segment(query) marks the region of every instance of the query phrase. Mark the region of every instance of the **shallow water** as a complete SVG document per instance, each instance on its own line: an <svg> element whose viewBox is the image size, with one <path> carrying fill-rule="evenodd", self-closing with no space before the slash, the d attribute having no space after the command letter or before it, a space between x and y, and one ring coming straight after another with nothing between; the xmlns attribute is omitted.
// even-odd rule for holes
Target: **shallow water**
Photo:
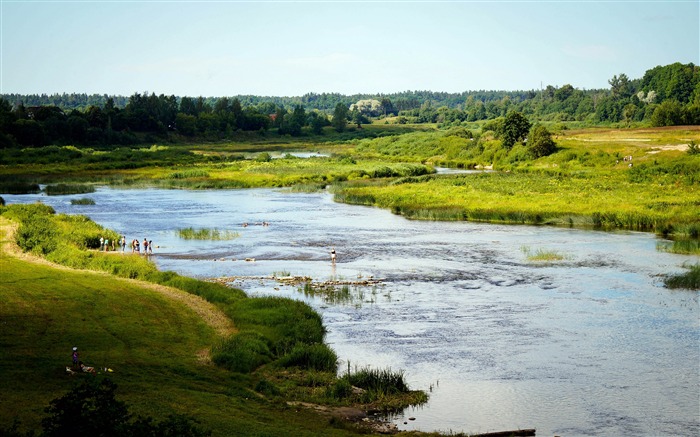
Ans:
<svg viewBox="0 0 700 437"><path fill-rule="evenodd" d="M436 430L473 433L536 427L538 435L700 435L700 311L697 292L665 290L661 275L683 271L683 262L699 262L697 257L656 252L657 237L646 233L589 231L544 227L410 221L383 210L334 203L329 194L304 194L273 190L233 190L205 191L101 189L88 195L52 197L2 195L8 203L40 200L63 212L84 214L132 239L151 239L156 246L153 258L161 268L201 278L224 276L306 275L320 281L331 279L383 278L383 286L350 288L350 298L335 300L305 295L297 288L266 280L241 280L235 284L253 295L276 294L305 300L320 311L329 332L326 338L341 358L340 370L368 365L404 370L411 388L428 390L431 401L392 419L403 429ZM228 241L187 241L177 238L176 229L190 227L237 231L241 237ZM566 259L552 263L528 262L524 249L556 251ZM94 198L95 206L70 206L70 198ZM329 252L335 246L339 263L331 266Z"/></svg>

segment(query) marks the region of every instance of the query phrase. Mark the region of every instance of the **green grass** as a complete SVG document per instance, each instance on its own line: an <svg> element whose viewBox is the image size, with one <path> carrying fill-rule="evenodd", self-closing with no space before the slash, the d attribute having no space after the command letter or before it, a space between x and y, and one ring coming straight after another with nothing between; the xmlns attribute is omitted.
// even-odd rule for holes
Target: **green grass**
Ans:
<svg viewBox="0 0 700 437"><path fill-rule="evenodd" d="M224 240L231 240L240 237L240 233L233 231L205 228L195 229L191 227L187 228L184 228L177 231L180 238L187 240L211 240L215 241Z"/></svg>
<svg viewBox="0 0 700 437"><path fill-rule="evenodd" d="M257 396L251 388L253 382L249 376L232 373L219 367L203 364L197 354L210 347L216 339L212 329L186 307L138 285L100 274L59 270L27 263L0 254L0 270L4 271L0 284L0 318L6 322L0 332L0 377L3 382L0 387L4 407L0 407L0 427L9 427L14 419L20 420L20 430L37 429L50 400L61 396L87 375L67 376L64 369L70 366L70 348L78 345L83 361L90 365L111 367L115 372L108 375L118 384L117 398L128 403L132 412L162 419L170 413L193 415L216 436L243 435L350 435L349 431L337 431L309 411L288 408Z"/></svg>
<svg viewBox="0 0 700 437"><path fill-rule="evenodd" d="M502 223L543 224L611 229L618 228L671 234L674 229L697 225L700 221L700 184L683 182L684 173L665 181L657 180L656 183L631 181L627 174L618 172L604 172L570 175L544 171L537 172L485 173L481 174L410 177L396 180L392 183L369 181L334 187L335 200L342 202L376 206L415 219L464 220Z"/></svg>

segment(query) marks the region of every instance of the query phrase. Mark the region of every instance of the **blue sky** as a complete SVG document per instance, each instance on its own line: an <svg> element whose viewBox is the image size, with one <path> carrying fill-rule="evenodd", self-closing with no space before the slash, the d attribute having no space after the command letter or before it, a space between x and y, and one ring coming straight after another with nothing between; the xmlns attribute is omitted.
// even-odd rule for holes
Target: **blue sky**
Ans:
<svg viewBox="0 0 700 437"><path fill-rule="evenodd" d="M130 95L136 92L197 96L229 96L242 94L296 96L309 92L386 93L410 90L457 92L469 90L527 90L549 85L560 86L568 83L579 89L608 88L608 79L621 72L638 79L650 68L675 62L700 64L700 4L699 0L656 1L246 1L80 0L0 0L2 25L0 93L40 93L71 92Z"/></svg>

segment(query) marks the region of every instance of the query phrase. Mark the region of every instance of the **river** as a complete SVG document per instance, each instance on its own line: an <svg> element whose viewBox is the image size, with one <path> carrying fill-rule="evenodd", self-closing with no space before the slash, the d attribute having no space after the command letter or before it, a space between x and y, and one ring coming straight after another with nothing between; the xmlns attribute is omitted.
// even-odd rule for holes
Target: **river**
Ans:
<svg viewBox="0 0 700 437"><path fill-rule="evenodd" d="M403 370L411 387L429 392L430 402L391 418L401 429L476 433L536 427L538 435L683 436L700 435L700 309L697 292L667 290L663 286L663 274L683 272L682 263L697 263L699 258L656 251L657 237L649 233L596 231L546 227L411 221L384 210L334 203L329 193L309 194L267 189L202 191L100 188L97 192L80 196L2 195L8 203L40 200L60 212L84 214L101 224L133 238L154 240L154 260L161 268L200 278L231 276L306 275L318 281L380 278L384 283L371 287L350 287L348 298L334 300L306 295L297 288L262 279L238 281L234 284L252 295L275 294L305 300L320 312L329 331L326 340L341 357L340 370L366 366ZM237 231L240 237L227 241L191 241L179 239L176 229L190 227ZM554 262L529 261L527 253L556 252L564 258ZM70 205L70 198L94 198L96 205ZM335 247L339 261L332 266L329 251Z"/></svg>

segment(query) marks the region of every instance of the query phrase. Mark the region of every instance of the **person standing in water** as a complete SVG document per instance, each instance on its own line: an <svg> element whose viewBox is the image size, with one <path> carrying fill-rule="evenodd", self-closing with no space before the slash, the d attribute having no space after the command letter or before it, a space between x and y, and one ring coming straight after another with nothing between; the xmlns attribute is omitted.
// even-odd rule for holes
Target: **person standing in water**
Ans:
<svg viewBox="0 0 700 437"><path fill-rule="evenodd" d="M330 252L332 264L335 264L336 262L336 253L335 248L332 248L332 250Z"/></svg>

